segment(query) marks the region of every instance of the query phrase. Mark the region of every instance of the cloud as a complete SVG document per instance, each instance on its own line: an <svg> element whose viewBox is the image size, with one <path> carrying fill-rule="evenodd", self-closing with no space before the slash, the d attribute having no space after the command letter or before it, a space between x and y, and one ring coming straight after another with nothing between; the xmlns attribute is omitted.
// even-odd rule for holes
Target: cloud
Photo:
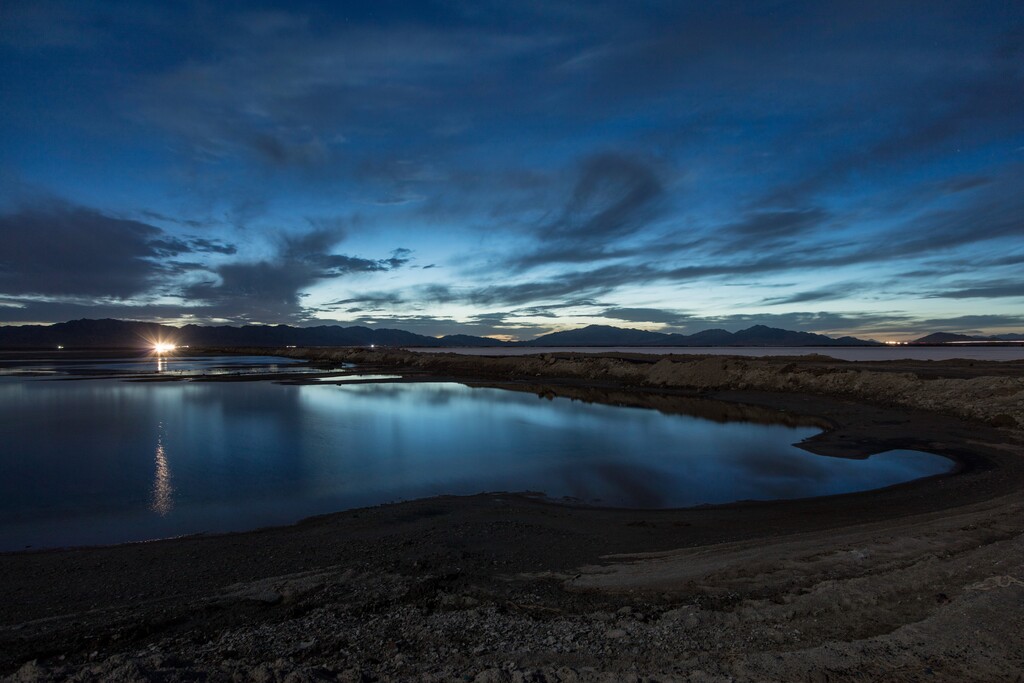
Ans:
<svg viewBox="0 0 1024 683"><path fill-rule="evenodd" d="M598 296L609 293L622 286L652 278L654 272L643 266L623 266L613 265L586 271L567 273L555 278L504 285L495 285L473 288L454 299L487 306L497 304L520 305L559 299Z"/></svg>
<svg viewBox="0 0 1024 683"><path fill-rule="evenodd" d="M662 323L673 327L687 325L694 316L673 310L654 308L638 308L608 307L598 315L613 319L636 323L642 322L657 323Z"/></svg>
<svg viewBox="0 0 1024 683"><path fill-rule="evenodd" d="M381 307L398 305L404 303L405 299L398 292L368 292L358 296L336 300L323 304L321 308L328 309L338 307L358 305L359 306L376 308Z"/></svg>
<svg viewBox="0 0 1024 683"><path fill-rule="evenodd" d="M396 269L408 263L411 259L412 250L405 248L399 248L392 251L391 257L382 261L385 264L391 269Z"/></svg>
<svg viewBox="0 0 1024 683"><path fill-rule="evenodd" d="M112 217L89 208L56 202L27 207L0 216L0 293L11 295L52 295L130 297L147 291L165 274L162 257L198 252L196 244L170 237L160 229L144 223Z"/></svg>
<svg viewBox="0 0 1024 683"><path fill-rule="evenodd" d="M975 298L989 299L993 298L1024 297L1024 283L1016 280L1012 281L997 281L938 292L927 295L931 298L950 298L954 299Z"/></svg>
<svg viewBox="0 0 1024 683"><path fill-rule="evenodd" d="M608 247L610 243L625 237L635 237L655 219L663 207L664 185L652 165L634 156L608 152L587 157L579 166L574 187L554 219L542 221L535 235L540 244L537 248L507 260L512 267L525 270L541 264L593 261L620 255Z"/></svg>
<svg viewBox="0 0 1024 683"><path fill-rule="evenodd" d="M209 321L202 310L178 304L143 304L89 300L85 302L49 301L26 299L12 299L5 303L0 300L0 323L52 323L87 318L95 319L106 318L147 321L179 321L188 320L200 323Z"/></svg>
<svg viewBox="0 0 1024 683"><path fill-rule="evenodd" d="M578 179L570 199L559 217L544 227L543 234L558 238L608 239L632 232L649 220L654 209L654 202L663 194L663 186L651 167L635 158L615 153L607 153L588 157L581 166Z"/></svg>
<svg viewBox="0 0 1024 683"><path fill-rule="evenodd" d="M224 255L233 255L237 253L237 246L220 240L215 240L193 237L188 240L188 245L191 251L196 252L216 253Z"/></svg>
<svg viewBox="0 0 1024 683"><path fill-rule="evenodd" d="M748 245L775 242L782 239L803 236L808 232L819 227L829 218L829 213L820 208L813 207L802 209L764 210L753 210L737 222L726 226L724 231L736 237L740 242Z"/></svg>
<svg viewBox="0 0 1024 683"><path fill-rule="evenodd" d="M910 82L891 81L884 97L876 91L875 97L851 105L869 117L879 101L884 101L889 112L867 131L872 139L864 144L850 145L829 155L824 163L804 173L799 180L776 188L763 199L768 202L799 202L829 187L840 186L859 174L877 173L880 168L889 173L919 163L933 161L936 155L946 155L985 146L1019 131L1019 113L1024 107L1024 41L1020 30L1001 26L972 52L970 59L957 58L955 50L934 50L932 58L941 61L930 71L915 74ZM854 118L848 122L836 118L829 123L837 128L862 126L863 118ZM971 185L948 188L953 192L970 189ZM889 73L880 77L889 82ZM891 68L891 76L900 72ZM925 23L925 30L933 30Z"/></svg>
<svg viewBox="0 0 1024 683"><path fill-rule="evenodd" d="M218 280L194 283L183 290L186 298L196 301L213 315L241 320L257 321L303 321L313 311L302 304L304 290L321 281L350 275L389 271L400 267L408 261L409 249L393 250L391 258L378 260L332 253L333 248L345 237L340 229L320 228L301 234L289 234L282 237L277 258L257 262L229 263L218 266L214 271Z"/></svg>
<svg viewBox="0 0 1024 683"><path fill-rule="evenodd" d="M435 316L397 315L379 316L369 315L356 318L352 322L377 327L396 328L431 336L440 336L458 334L481 336L495 336L528 337L539 335L549 331L545 326L508 320L508 313L484 313L460 320L445 316Z"/></svg>
<svg viewBox="0 0 1024 683"><path fill-rule="evenodd" d="M1024 315L1000 314L977 314L952 317L924 319L916 325L916 329L931 331L963 331L969 333L979 333L983 330L990 329L1011 329L1024 330Z"/></svg>
<svg viewBox="0 0 1024 683"><path fill-rule="evenodd" d="M817 289L799 292L787 296L765 298L760 303L768 306L840 299L846 298L861 288L857 284L846 283Z"/></svg>
<svg viewBox="0 0 1024 683"><path fill-rule="evenodd" d="M128 101L130 114L185 141L196 159L212 165L234 161L253 162L275 170L303 168L321 173L361 148L360 136L374 138L375 156L381 156L383 135L413 125L419 130L449 130L452 119L472 120L472 115L460 116L458 111L481 103L481 90L492 94L483 84L504 72L495 66L527 54L552 40L536 28L517 34L511 27L405 20L392 24L370 17L323 8L306 8L309 14L275 12L274 31L265 30L266 22L253 20L253 13L218 9L202 13L202 30L189 35L203 46L193 57L144 77ZM180 22L200 23L186 11ZM496 106L489 99L483 106Z"/></svg>

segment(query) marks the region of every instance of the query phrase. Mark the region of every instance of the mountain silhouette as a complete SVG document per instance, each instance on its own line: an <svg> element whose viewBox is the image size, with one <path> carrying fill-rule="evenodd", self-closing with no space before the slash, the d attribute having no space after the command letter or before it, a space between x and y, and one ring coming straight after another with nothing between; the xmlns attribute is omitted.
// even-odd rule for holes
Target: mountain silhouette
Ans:
<svg viewBox="0 0 1024 683"><path fill-rule="evenodd" d="M692 335L670 334L602 325L591 325L580 329L551 333L525 342L504 342L490 338L459 334L436 338L398 329L329 325L298 327L283 325L205 326L190 324L179 328L155 323L105 319L83 319L49 325L0 326L0 347L11 348L147 348L158 340L199 347L236 346L274 347L297 346L367 346L449 348L453 347L556 346L560 347L659 346L817 346L876 345L874 341L848 337L834 338L819 334L787 330L759 325L735 332L718 329L703 330Z"/></svg>

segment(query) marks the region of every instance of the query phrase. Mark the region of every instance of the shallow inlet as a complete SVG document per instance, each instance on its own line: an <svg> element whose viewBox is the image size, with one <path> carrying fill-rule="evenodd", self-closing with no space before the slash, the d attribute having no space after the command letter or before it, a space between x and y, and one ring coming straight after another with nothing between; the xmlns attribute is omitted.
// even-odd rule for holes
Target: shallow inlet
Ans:
<svg viewBox="0 0 1024 683"><path fill-rule="evenodd" d="M140 383L103 379L67 382L7 376L0 379L0 468L0 550L112 543L195 533L250 529L337 510L441 494L471 494L486 491L534 491L591 504L643 508L668 508L737 501L799 498L873 489L949 471L953 463L944 457L915 451L889 451L860 461L814 455L792 445L819 432L817 428L735 422L720 423L696 417L590 403L452 383L321 384L283 385L266 382L226 383L204 382Z"/></svg>

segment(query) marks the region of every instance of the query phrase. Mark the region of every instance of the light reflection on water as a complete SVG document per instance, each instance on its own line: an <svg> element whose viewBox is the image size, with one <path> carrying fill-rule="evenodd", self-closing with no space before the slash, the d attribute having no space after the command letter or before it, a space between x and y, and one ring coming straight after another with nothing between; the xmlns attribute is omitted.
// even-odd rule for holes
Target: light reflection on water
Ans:
<svg viewBox="0 0 1024 683"><path fill-rule="evenodd" d="M301 374L322 373L324 369L304 364L302 360L267 356L195 356L146 353L132 357L97 359L59 359L49 358L36 360L28 359L0 363L0 376L27 376L44 374L78 376L170 375L184 377L194 377L289 373ZM338 363L330 371L351 367L350 363Z"/></svg>
<svg viewBox="0 0 1024 683"><path fill-rule="evenodd" d="M450 383L317 384L288 386L269 383L134 383L106 379L72 382L0 377L0 469L0 549L140 540L206 531L238 530L295 521L311 514L440 494L471 494L483 491L544 491L549 495L624 507L672 507L750 499L794 498L876 488L949 470L950 460L921 452L893 451L860 461L815 456L791 445L818 432L813 428L731 422L722 424L694 417L664 415L654 411L539 398L534 394L468 387Z"/></svg>
<svg viewBox="0 0 1024 683"><path fill-rule="evenodd" d="M152 502L150 508L159 515L165 517L170 513L174 506L173 495L174 490L171 481L171 474L164 443L164 433L163 424L161 421L158 426L157 442L155 456L155 472L152 493Z"/></svg>

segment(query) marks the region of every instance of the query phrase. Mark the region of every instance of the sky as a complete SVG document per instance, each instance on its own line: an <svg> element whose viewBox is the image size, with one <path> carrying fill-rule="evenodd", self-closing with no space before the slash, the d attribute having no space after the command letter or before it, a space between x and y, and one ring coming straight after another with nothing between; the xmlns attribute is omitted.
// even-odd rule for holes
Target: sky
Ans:
<svg viewBox="0 0 1024 683"><path fill-rule="evenodd" d="M680 333L761 325L895 341L937 331L995 334L1024 331L1024 10L1021 1L678 2L301 2L52 2L5 1L0 12L0 324L48 323L87 317L211 324L371 325L434 335L462 333L519 340L594 323Z"/></svg>

